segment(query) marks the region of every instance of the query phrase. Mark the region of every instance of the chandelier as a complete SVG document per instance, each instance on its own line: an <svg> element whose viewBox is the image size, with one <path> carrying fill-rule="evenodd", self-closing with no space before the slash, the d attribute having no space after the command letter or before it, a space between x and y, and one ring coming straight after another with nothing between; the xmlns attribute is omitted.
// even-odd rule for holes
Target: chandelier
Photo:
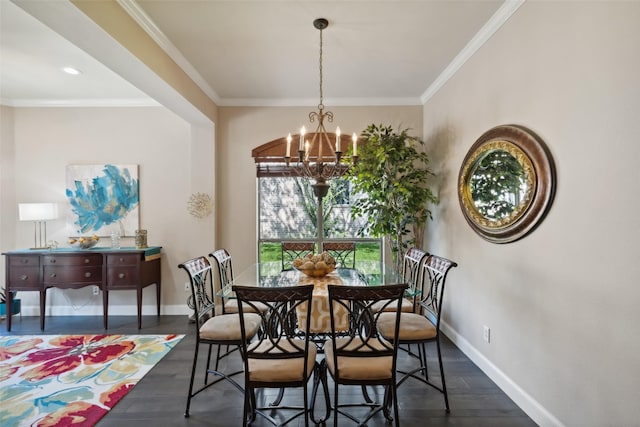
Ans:
<svg viewBox="0 0 640 427"><path fill-rule="evenodd" d="M324 110L323 97L323 30L328 27L328 19L319 18L313 21L314 27L320 31L319 68L319 103L316 111L310 112L308 116L310 123L318 122L315 132L307 134L304 126L302 127L299 135L297 160L292 164L291 159L291 151L292 137L290 133L287 137L286 144L285 164L289 170L299 176L314 180L313 186L316 196L320 199L327 194L329 186L327 180L341 176L351 165L357 163L357 136L353 132L352 139L352 154L348 160L343 154L340 129L338 126L335 133L328 133L324 125L325 121L333 123L333 112Z"/></svg>

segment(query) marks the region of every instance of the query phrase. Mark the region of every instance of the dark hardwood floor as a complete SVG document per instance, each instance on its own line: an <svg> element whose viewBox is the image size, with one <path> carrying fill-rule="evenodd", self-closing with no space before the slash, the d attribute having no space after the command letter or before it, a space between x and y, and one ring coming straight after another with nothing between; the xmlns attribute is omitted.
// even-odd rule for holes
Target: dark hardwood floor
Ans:
<svg viewBox="0 0 640 427"><path fill-rule="evenodd" d="M144 316L141 330L137 329L137 316L110 316L108 334L159 334L173 333L186 334L185 338L154 367L96 426L100 427L227 426L242 426L243 396L224 380L192 399L190 418L183 418L194 345L194 325L188 322L187 316ZM440 393L413 380L406 381L399 389L400 421L402 426L459 426L466 427L535 426L534 422L460 351L446 338L443 343L443 356L451 410L449 414L445 413L443 397ZM6 320L0 322L0 335L81 334L93 334L104 333L101 316L47 316L45 332L40 331L38 317L18 316L13 317L12 332L6 333ZM370 427L389 425L380 413L366 424ZM435 347L431 347L430 360L431 374L437 374L437 361ZM346 389L340 397L360 399L361 395L358 390ZM399 365L413 363L404 352L400 352ZM301 397L288 390L284 399L297 400ZM272 425L258 417L253 426ZM352 426L353 422L339 418L339 426ZM323 412L323 399L317 401L317 412ZM287 425L296 426L305 425L300 418ZM271 399L275 394L270 391L258 399ZM201 361L206 355L206 350L201 347ZM237 356L231 363L241 366ZM204 377L200 375L196 380L202 382ZM327 424L332 425L334 420L330 418Z"/></svg>

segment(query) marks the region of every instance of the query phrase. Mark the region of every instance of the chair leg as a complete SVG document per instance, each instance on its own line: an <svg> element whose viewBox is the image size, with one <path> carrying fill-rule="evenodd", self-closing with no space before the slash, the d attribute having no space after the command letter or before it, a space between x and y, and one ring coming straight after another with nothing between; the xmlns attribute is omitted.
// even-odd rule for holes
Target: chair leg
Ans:
<svg viewBox="0 0 640 427"><path fill-rule="evenodd" d="M441 375L442 391L444 396L446 411L448 414L450 411L447 389L446 388L445 377L442 360L440 341L439 339L436 339L437 352L438 354L439 367Z"/></svg>
<svg viewBox="0 0 640 427"><path fill-rule="evenodd" d="M189 412L191 399L193 395L193 387L197 362L199 348L199 344L197 341L194 354L193 364L192 368L190 381L186 406L184 417L187 418L190 416Z"/></svg>
<svg viewBox="0 0 640 427"><path fill-rule="evenodd" d="M279 406L283 398L284 394L284 388L281 388L280 387L279 392L275 399L268 405L271 406Z"/></svg>
<svg viewBox="0 0 640 427"><path fill-rule="evenodd" d="M336 383L334 387L334 408L333 412L334 420L334 427L338 427L338 414L339 416L338 405L339 402L338 397L338 384Z"/></svg>
<svg viewBox="0 0 640 427"><path fill-rule="evenodd" d="M304 422L305 427L309 427L309 403L307 386L305 385L303 388L304 415L304 419L305 423Z"/></svg>
<svg viewBox="0 0 640 427"><path fill-rule="evenodd" d="M244 403L243 412L243 427L247 426L248 419L250 416L252 420L253 418L253 411L254 411L253 407L250 403L250 396L254 390L250 390L246 385L245 387Z"/></svg>
<svg viewBox="0 0 640 427"><path fill-rule="evenodd" d="M373 403L373 401L369 395L367 390L366 387L367 386L361 386L363 396L366 402L369 404Z"/></svg>
<svg viewBox="0 0 640 427"><path fill-rule="evenodd" d="M395 425L398 427L400 424L398 400L397 391L397 389L394 384L393 386L390 386L391 390L392 397L394 409Z"/></svg>
<svg viewBox="0 0 640 427"><path fill-rule="evenodd" d="M428 381L429 377L428 368L427 357L426 344L422 342L421 347L421 362L423 369L423 375Z"/></svg>
<svg viewBox="0 0 640 427"><path fill-rule="evenodd" d="M212 345L210 343L209 345L207 357L207 361L205 373L204 384L206 385L208 382L208 378L210 367L210 362L212 349ZM215 370L217 371L218 370L217 365L217 359L216 362L216 366Z"/></svg>
<svg viewBox="0 0 640 427"><path fill-rule="evenodd" d="M314 424L318 425L320 424L324 425L329 416L331 411L330 404L330 400L327 379L326 362L323 358L319 365L316 361L314 368L314 376L310 407L309 411L311 420ZM325 416L321 419L316 419L315 414L315 404L317 396L318 388L320 384L322 384L325 401Z"/></svg>

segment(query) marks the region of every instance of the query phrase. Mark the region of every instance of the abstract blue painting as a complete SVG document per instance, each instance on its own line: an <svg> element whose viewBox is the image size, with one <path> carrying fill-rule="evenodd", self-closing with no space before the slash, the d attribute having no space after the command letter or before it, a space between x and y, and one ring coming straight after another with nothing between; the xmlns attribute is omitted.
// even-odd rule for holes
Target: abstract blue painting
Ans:
<svg viewBox="0 0 640 427"><path fill-rule="evenodd" d="M122 165L104 164L102 165L68 165L66 169L66 196L68 201L67 220L68 231L70 236L78 236L97 235L101 237L109 236L113 232L117 232L122 236L133 236L135 231L139 226L139 188L138 165Z"/></svg>

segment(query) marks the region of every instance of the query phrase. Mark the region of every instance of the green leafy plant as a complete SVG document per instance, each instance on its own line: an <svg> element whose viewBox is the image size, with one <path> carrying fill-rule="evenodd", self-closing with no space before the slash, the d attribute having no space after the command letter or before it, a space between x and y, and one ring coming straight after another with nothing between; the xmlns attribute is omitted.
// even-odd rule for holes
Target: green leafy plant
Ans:
<svg viewBox="0 0 640 427"><path fill-rule="evenodd" d="M363 231L367 232L376 237L387 236L396 270L399 271L405 252L410 245L421 245L422 241L421 230L424 230L427 220L432 218L429 203L436 204L438 200L428 186L428 178L434 175L428 166L429 159L424 150L424 141L409 135L407 129L395 131L389 126L371 124L361 134L362 143L358 148L358 162L345 174L356 190L367 195L352 203L352 214L357 217L366 215L369 219Z"/></svg>

